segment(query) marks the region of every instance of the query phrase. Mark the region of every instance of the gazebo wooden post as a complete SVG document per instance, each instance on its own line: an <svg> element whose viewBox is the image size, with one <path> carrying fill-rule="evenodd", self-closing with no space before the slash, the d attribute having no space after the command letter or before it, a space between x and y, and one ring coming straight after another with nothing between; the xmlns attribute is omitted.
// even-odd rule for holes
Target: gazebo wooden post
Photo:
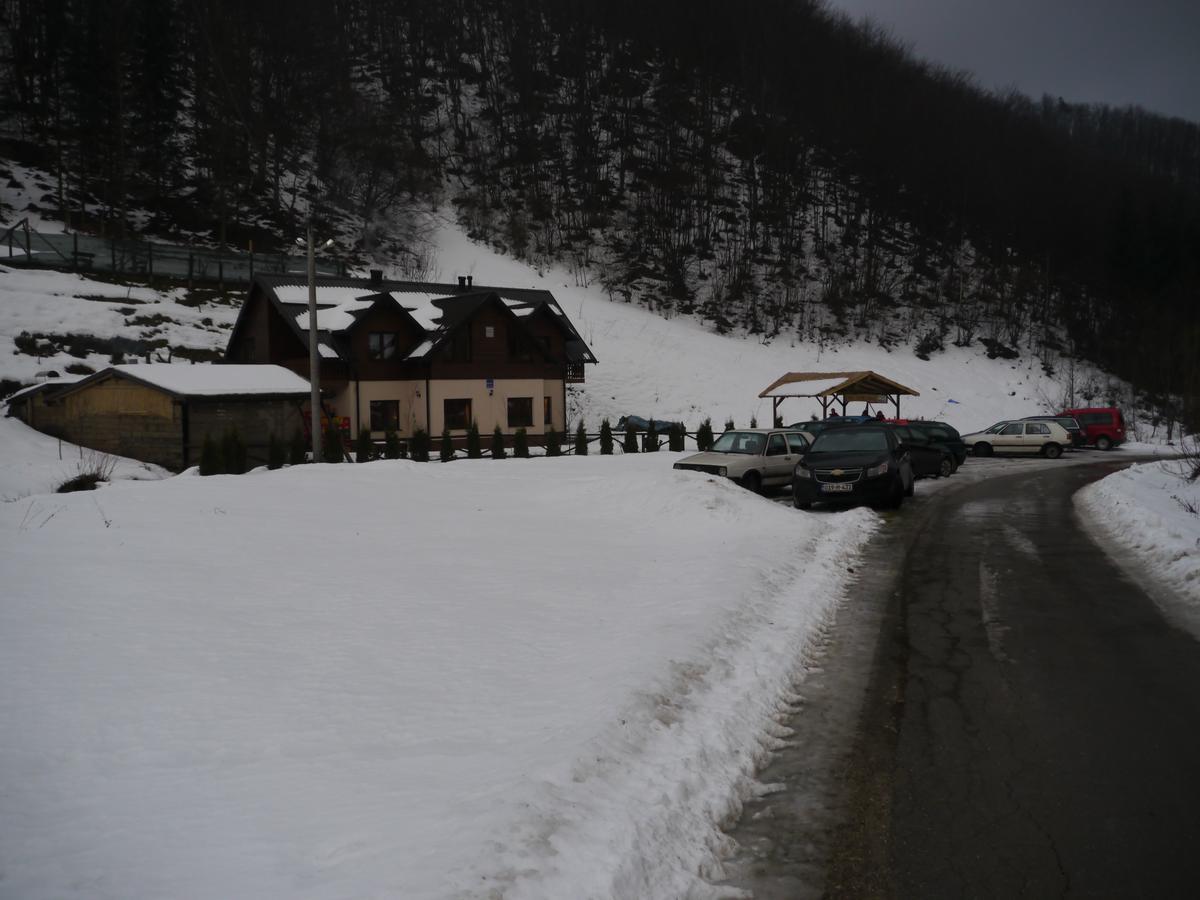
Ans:
<svg viewBox="0 0 1200 900"><path fill-rule="evenodd" d="M782 398L778 397L773 398L773 410L772 427L775 427L775 423L779 420L778 412L778 408L781 402Z"/></svg>

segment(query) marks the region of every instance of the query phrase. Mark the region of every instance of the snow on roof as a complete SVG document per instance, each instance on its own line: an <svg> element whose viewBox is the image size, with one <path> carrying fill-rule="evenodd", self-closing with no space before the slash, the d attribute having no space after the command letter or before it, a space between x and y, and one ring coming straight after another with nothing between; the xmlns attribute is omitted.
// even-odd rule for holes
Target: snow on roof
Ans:
<svg viewBox="0 0 1200 900"><path fill-rule="evenodd" d="M75 383L87 376L67 374L63 376L47 379L22 388L4 398L4 402L11 402L25 395L47 388L52 388Z"/></svg>
<svg viewBox="0 0 1200 900"><path fill-rule="evenodd" d="M801 382L792 382L776 386L760 395L764 397L778 397L817 396L846 382L847 378L842 376L817 380L808 380Z"/></svg>
<svg viewBox="0 0 1200 900"><path fill-rule="evenodd" d="M353 313L363 310L371 306L372 301L365 299L350 299L332 307L317 307L317 330L335 332L344 331L354 324L355 318ZM296 315L295 319L301 330L307 331L309 326L310 318L309 310L304 311Z"/></svg>
<svg viewBox="0 0 1200 900"><path fill-rule="evenodd" d="M318 285L316 291L317 306L339 306L344 303L377 293L364 286L324 286ZM306 284L280 284L273 289L280 302L290 304L308 304L308 289Z"/></svg>
<svg viewBox="0 0 1200 900"><path fill-rule="evenodd" d="M407 355L406 359L416 359L423 358L433 346L434 341L430 339L426 339Z"/></svg>
<svg viewBox="0 0 1200 900"><path fill-rule="evenodd" d="M436 331L440 326L444 310L435 304L435 302L450 299L448 295L442 294L410 292L405 291L397 295L391 295L396 302L409 312L418 324L426 331Z"/></svg>
<svg viewBox="0 0 1200 900"><path fill-rule="evenodd" d="M530 315L537 309L537 305L528 303L524 300L520 300L507 297L501 297L503 302L517 317L524 317Z"/></svg>
<svg viewBox="0 0 1200 900"><path fill-rule="evenodd" d="M198 396L307 393L310 389L309 381L282 366L257 364L135 364L112 365L111 370L130 376L176 394Z"/></svg>
<svg viewBox="0 0 1200 900"><path fill-rule="evenodd" d="M330 359L338 359L339 357L337 352L327 344L323 343L318 343L318 351L321 358Z"/></svg>

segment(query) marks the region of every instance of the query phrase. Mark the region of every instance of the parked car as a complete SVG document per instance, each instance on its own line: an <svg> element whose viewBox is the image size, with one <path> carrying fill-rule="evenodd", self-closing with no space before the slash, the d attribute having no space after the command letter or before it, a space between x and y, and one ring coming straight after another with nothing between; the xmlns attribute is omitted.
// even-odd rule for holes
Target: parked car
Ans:
<svg viewBox="0 0 1200 900"><path fill-rule="evenodd" d="M1071 437L1073 448L1080 448L1085 446L1087 442L1086 436L1077 419L1070 416L1054 416L1038 415L1025 417L1021 421L1054 421L1063 426Z"/></svg>
<svg viewBox="0 0 1200 900"><path fill-rule="evenodd" d="M851 424L862 424L876 422L874 418L867 416L832 416L824 419L814 419L807 422L803 421L794 423L786 427L790 429L802 431L814 436L829 427Z"/></svg>
<svg viewBox="0 0 1200 900"><path fill-rule="evenodd" d="M685 458L675 463L673 469L698 471L735 480L751 491L758 492L768 486L782 486L791 482L796 464L809 450L809 441L800 431L788 429L735 429L723 433L714 443L711 449Z"/></svg>
<svg viewBox="0 0 1200 900"><path fill-rule="evenodd" d="M1055 422L1008 420L997 423L984 431L962 436L962 440L971 447L974 456L987 456L997 453L1040 454L1050 459L1058 459L1070 442L1070 436L1062 426Z"/></svg>
<svg viewBox="0 0 1200 900"><path fill-rule="evenodd" d="M931 441L943 445L952 455L956 468L964 464L969 454L968 448L955 428L946 423L938 421L899 419L889 419L884 421L902 425L906 425L923 434Z"/></svg>
<svg viewBox="0 0 1200 900"><path fill-rule="evenodd" d="M868 503L899 508L905 496L912 496L914 479L909 449L893 428L882 425L864 425L825 429L817 437L809 451L796 466L792 482L793 502L798 509L809 509L813 503Z"/></svg>
<svg viewBox="0 0 1200 900"><path fill-rule="evenodd" d="M892 429L909 450L914 478L933 477L949 477L958 468L953 453L945 443L934 438L914 423L902 424L891 422L882 423Z"/></svg>
<svg viewBox="0 0 1200 900"><path fill-rule="evenodd" d="M1059 415L1074 417L1079 423L1085 435L1087 443L1101 450L1108 450L1120 445L1126 441L1126 427L1121 410L1113 407L1104 408L1080 408L1064 410Z"/></svg>

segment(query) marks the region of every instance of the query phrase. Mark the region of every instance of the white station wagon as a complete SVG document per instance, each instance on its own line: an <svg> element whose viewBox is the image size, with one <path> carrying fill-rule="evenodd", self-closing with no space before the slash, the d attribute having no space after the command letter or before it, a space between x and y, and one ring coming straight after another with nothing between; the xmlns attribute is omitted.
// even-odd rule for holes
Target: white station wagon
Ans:
<svg viewBox="0 0 1200 900"><path fill-rule="evenodd" d="M986 456L998 453L1040 454L1050 459L1058 459L1065 449L1072 445L1070 434L1059 423L1048 421L1002 421L981 432L962 435L962 439L975 456Z"/></svg>
<svg viewBox="0 0 1200 900"><path fill-rule="evenodd" d="M767 486L783 486L791 483L795 466L807 451L812 441L803 433L792 429L737 429L724 432L715 442L711 449L685 458L674 464L673 469L699 471L737 481L750 490L756 492Z"/></svg>

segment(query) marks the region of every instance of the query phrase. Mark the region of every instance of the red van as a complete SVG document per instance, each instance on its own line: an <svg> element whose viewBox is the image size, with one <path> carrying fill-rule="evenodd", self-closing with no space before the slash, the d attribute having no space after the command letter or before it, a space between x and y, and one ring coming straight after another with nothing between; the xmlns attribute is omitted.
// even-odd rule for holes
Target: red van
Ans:
<svg viewBox="0 0 1200 900"><path fill-rule="evenodd" d="M1086 442L1101 450L1108 450L1125 442L1126 432L1124 420L1120 408L1081 408L1065 410L1058 415L1076 418L1086 438Z"/></svg>

